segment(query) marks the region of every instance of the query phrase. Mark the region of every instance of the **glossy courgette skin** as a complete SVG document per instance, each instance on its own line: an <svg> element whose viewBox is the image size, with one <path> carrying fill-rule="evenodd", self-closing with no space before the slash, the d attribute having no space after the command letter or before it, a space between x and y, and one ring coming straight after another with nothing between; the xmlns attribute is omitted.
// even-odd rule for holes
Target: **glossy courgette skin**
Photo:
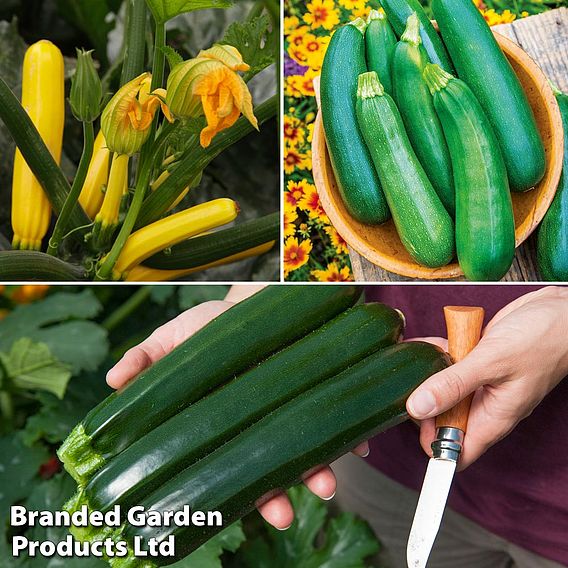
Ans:
<svg viewBox="0 0 568 568"><path fill-rule="evenodd" d="M454 228L453 221L441 202L417 157L412 147L399 112L392 98L386 94L374 71L360 75L357 105L357 117L362 133L369 148L386 196L401 241L414 260L419 264L430 267L440 267L449 263L454 255Z"/></svg>
<svg viewBox="0 0 568 568"><path fill-rule="evenodd" d="M351 366L379 349L395 343L400 339L404 324L400 313L384 304L370 303L351 308L291 345L180 412L133 444L97 473L85 488L85 498L91 509L105 511L119 503L125 510L139 502L185 468L190 466L255 422L310 388Z"/></svg>
<svg viewBox="0 0 568 568"><path fill-rule="evenodd" d="M484 18L471 0L433 0L432 8L442 36L453 61L459 78L466 82L478 99L494 129L501 148L507 169L511 191L527 191L543 178L546 166L544 146L526 95L511 65L502 51Z"/></svg>
<svg viewBox="0 0 568 568"><path fill-rule="evenodd" d="M193 511L221 511L227 525L251 511L258 499L274 489L285 489L298 482L303 474L315 467L331 462L364 440L407 419L405 403L412 391L427 378L450 365L449 357L433 345L419 342L398 344L378 351L347 370L305 392L260 420L227 443L178 475L141 503L147 509L180 511L187 503ZM129 540L135 535L165 539L171 534L176 535L176 557L155 559L157 565L168 565L186 556L219 531L220 527L136 527L126 524L122 536ZM112 566L119 567L124 560L117 560Z"/></svg>
<svg viewBox="0 0 568 568"><path fill-rule="evenodd" d="M354 304L360 296L362 289L354 286L269 286L223 313L141 374L124 388L112 394L90 412L83 421L76 426L59 450L58 455L71 475L80 483L84 484L112 457L117 455L141 437L206 394L264 359L271 354L312 331Z"/></svg>
<svg viewBox="0 0 568 568"><path fill-rule="evenodd" d="M329 44L323 63L320 86L321 110L326 140L334 173L342 199L349 213L360 222L370 224L380 224L389 219L390 215L385 197L368 150L357 123L355 111L358 75L366 71L364 30L366 25L360 18L336 30Z"/></svg>
<svg viewBox="0 0 568 568"><path fill-rule="evenodd" d="M434 108L431 93L422 76L423 70L429 62L428 56L422 45L422 41L419 34L419 20L414 12L408 19L407 26L395 50L393 60L393 74L394 92L393 97L396 102L406 128L406 131L418 158L441 201L448 212L454 217L455 211L455 194L450 155L440 121Z"/></svg>
<svg viewBox="0 0 568 568"><path fill-rule="evenodd" d="M424 72L424 77L432 92L435 107L442 124L452 160L456 193L456 247L459 264L468 280L478 281L496 281L501 279L511 266L515 250L515 230L512 204L506 169L499 144L490 123L473 92L465 83L434 65L428 65Z"/></svg>
<svg viewBox="0 0 568 568"><path fill-rule="evenodd" d="M192 238L172 247L168 253L162 251L145 260L143 264L152 268L167 270L189 269L209 264L216 261L279 239L280 229L280 214L277 212L239 224L229 228L205 235Z"/></svg>
<svg viewBox="0 0 568 568"><path fill-rule="evenodd" d="M371 10L367 22L367 26L365 32L365 47L367 66L367 70L376 72L385 89L386 92L392 95L392 60L397 41L397 39L384 11Z"/></svg>
<svg viewBox="0 0 568 568"><path fill-rule="evenodd" d="M399 37L403 34L408 18L415 12L420 20L420 34L423 45L428 55L430 62L438 64L448 72L454 72L454 67L445 46L421 4L418 0L379 0L387 15L389 21L395 32Z"/></svg>
<svg viewBox="0 0 568 568"><path fill-rule="evenodd" d="M555 196L552 203L543 220L539 229L537 244L537 258L540 275L543 280L563 282L568 281L568 95L556 90L556 97L561 111L564 133L564 147L563 170Z"/></svg>

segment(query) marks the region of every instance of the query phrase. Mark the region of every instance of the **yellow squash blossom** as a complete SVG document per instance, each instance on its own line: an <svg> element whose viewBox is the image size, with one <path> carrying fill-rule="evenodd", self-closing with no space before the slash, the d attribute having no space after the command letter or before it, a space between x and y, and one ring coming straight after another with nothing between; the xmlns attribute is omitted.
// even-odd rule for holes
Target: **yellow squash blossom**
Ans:
<svg viewBox="0 0 568 568"><path fill-rule="evenodd" d="M170 113L163 101L167 95L164 89L158 89L150 94L151 80L151 73L143 73L119 89L108 104L102 114L101 127L110 151L118 154L131 156L138 152L150 135L150 128L156 112L160 105L168 121L173 121Z"/></svg>
<svg viewBox="0 0 568 568"><path fill-rule="evenodd" d="M201 131L200 142L203 147L208 147L216 134L233 125L242 113L257 130L258 123L253 111L251 94L238 71L246 71L250 68L243 60L238 50L232 46L224 45L215 45L211 48L200 52L197 57L174 67L168 79L166 101L170 110L175 117L182 119L194 118L204 114L208 125Z"/></svg>
<svg viewBox="0 0 568 568"><path fill-rule="evenodd" d="M290 237L285 241L284 248L284 270L285 276L304 265L308 262L310 253L312 249L312 244L309 240L305 240L300 243L296 237Z"/></svg>
<svg viewBox="0 0 568 568"><path fill-rule="evenodd" d="M342 282L351 281L352 279L349 267L345 266L340 269L335 262L331 262L326 268L325 270L315 270L311 271L311 275L318 281L323 282Z"/></svg>

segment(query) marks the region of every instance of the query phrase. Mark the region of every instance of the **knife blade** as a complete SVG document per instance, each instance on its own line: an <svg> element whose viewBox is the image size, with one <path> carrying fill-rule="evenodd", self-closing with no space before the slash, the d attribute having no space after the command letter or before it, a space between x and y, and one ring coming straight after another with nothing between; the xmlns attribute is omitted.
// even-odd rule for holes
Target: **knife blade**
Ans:
<svg viewBox="0 0 568 568"><path fill-rule="evenodd" d="M432 444L432 457L429 461L407 544L407 564L409 568L425 568L440 526L467 428L468 415L473 395L470 395L455 406L436 418L436 438ZM461 360L479 343L484 316L483 308L475 307L445 306L444 311L448 336L448 351L455 363Z"/></svg>

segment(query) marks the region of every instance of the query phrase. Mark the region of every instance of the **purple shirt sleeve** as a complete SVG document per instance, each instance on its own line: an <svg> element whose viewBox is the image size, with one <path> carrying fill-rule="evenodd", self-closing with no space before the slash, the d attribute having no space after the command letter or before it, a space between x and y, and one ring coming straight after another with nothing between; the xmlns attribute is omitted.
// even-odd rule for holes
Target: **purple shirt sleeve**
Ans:
<svg viewBox="0 0 568 568"><path fill-rule="evenodd" d="M550 393L528 418L522 421L508 437L494 446L474 464L463 472L456 474L449 502L452 508L492 532L519 546L564 565L568 566L568 451L566 443L568 439L568 378ZM474 305L486 308L486 323L503 307L515 299L541 287L520 285L437 285L413 286L370 286L366 288L367 301L380 301L402 310L407 319L405 337L446 335L442 309L444 305ZM418 429L414 423L407 422L373 438L369 463L393 479L415 490L420 490L428 459L419 445Z"/></svg>

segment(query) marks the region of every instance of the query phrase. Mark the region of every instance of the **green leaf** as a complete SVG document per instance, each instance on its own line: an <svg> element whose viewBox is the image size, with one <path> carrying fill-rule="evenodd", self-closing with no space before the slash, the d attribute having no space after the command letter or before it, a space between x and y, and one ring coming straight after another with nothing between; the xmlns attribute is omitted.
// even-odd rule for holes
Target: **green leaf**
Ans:
<svg viewBox="0 0 568 568"><path fill-rule="evenodd" d="M232 4L232 0L146 0L149 8L158 24L163 24L169 20L181 14L197 10L212 8L229 8Z"/></svg>
<svg viewBox="0 0 568 568"><path fill-rule="evenodd" d="M216 300L222 300L226 295L228 291L228 286L193 285L195 286L180 286L179 291L179 305L182 310L185 310L207 301Z"/></svg>
<svg viewBox="0 0 568 568"><path fill-rule="evenodd" d="M242 521L238 521L227 527L188 556L179 562L175 563L171 568L222 568L221 557L224 550L235 552L240 546L246 538L242 529Z"/></svg>
<svg viewBox="0 0 568 568"><path fill-rule="evenodd" d="M171 70L177 65L183 63L183 57L179 53L169 46L162 46L160 49L165 55Z"/></svg>
<svg viewBox="0 0 568 568"><path fill-rule="evenodd" d="M59 362L51 353L48 346L42 343L35 343L28 338L21 338L13 344L12 348L8 354L0 352L0 360L4 368L7 382L17 389L26 390L43 390L52 393L59 398L63 398L71 373L68 367Z"/></svg>
<svg viewBox="0 0 568 568"><path fill-rule="evenodd" d="M0 437L0 519L7 519L10 506L28 496L40 479L38 475L39 467L50 457L48 452L43 446L26 447L19 435Z"/></svg>
<svg viewBox="0 0 568 568"><path fill-rule="evenodd" d="M277 50L276 34L271 29L271 20L267 14L263 14L245 22L235 22L229 26L220 44L228 44L238 49L242 56L244 61L250 66L250 70L245 74L244 79L248 80L261 71L270 65L276 62Z"/></svg>

